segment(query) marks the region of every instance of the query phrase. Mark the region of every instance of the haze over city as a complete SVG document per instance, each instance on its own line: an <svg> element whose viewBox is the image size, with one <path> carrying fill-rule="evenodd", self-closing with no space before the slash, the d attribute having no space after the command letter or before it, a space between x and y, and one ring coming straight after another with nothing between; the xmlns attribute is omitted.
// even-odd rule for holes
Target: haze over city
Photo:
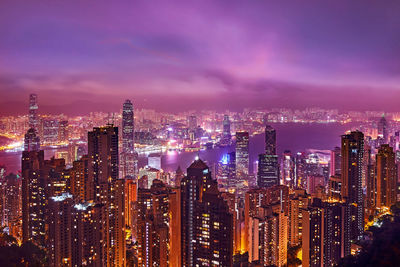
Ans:
<svg viewBox="0 0 400 267"><path fill-rule="evenodd" d="M223 109L240 110L246 107L280 107L301 108L317 106L350 110L396 110L399 88L400 52L399 54L400 8L396 1L385 1L385 6L375 1L337 1L329 3L314 1L287 3L268 1L178 1L173 3L162 1L125 1L112 5L107 1L90 2L86 1L5 1L0 2L0 72L0 114L22 114L26 106L23 101L32 92L40 94L42 111L52 113L85 114L91 111L116 111L120 102L127 98L133 98L138 108L155 108L161 111L182 111L192 109Z"/></svg>

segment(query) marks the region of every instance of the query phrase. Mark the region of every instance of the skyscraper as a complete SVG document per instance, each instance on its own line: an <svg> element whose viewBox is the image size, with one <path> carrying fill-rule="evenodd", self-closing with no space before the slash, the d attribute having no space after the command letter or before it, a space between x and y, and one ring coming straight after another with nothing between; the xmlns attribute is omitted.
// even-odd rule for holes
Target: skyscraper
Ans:
<svg viewBox="0 0 400 267"><path fill-rule="evenodd" d="M208 167L201 159L196 159L187 170L187 176L181 182L181 228L182 232L181 239L182 266L186 266L190 267L197 266L232 266L233 246L233 218L226 203L219 194L216 181L213 181Z"/></svg>
<svg viewBox="0 0 400 267"><path fill-rule="evenodd" d="M121 164L121 170L122 178L128 177L136 177L138 169L137 162L137 155L134 149L134 116L133 105L130 100L126 100L123 105L122 118L122 141Z"/></svg>
<svg viewBox="0 0 400 267"><path fill-rule="evenodd" d="M24 151L22 154L22 214L23 217L22 222L22 236L23 242L30 241L34 242L37 245L44 247L45 243L45 220L46 198L45 190L46 182L41 174L41 171L44 167L44 150L38 151Z"/></svg>
<svg viewBox="0 0 400 267"><path fill-rule="evenodd" d="M384 113L378 123L378 137L382 138L384 144L386 144L388 141L388 124L385 118Z"/></svg>
<svg viewBox="0 0 400 267"><path fill-rule="evenodd" d="M270 126L268 124L265 128L265 154L259 154L258 164L257 179L257 185L260 187L268 187L279 184L279 168L278 157L276 154L276 131Z"/></svg>
<svg viewBox="0 0 400 267"><path fill-rule="evenodd" d="M392 147L386 144L385 144L380 147L377 155L376 156L376 208L380 208L385 207L389 208L396 202L397 196L396 192L397 176L395 161L395 154Z"/></svg>
<svg viewBox="0 0 400 267"><path fill-rule="evenodd" d="M279 183L279 177L278 156L276 155L260 154L259 156L258 163L257 184L260 187L269 187L280 184Z"/></svg>
<svg viewBox="0 0 400 267"><path fill-rule="evenodd" d="M40 149L40 140L38 135L37 137L36 131L32 128L30 128L25 135L24 140L24 151L39 151Z"/></svg>
<svg viewBox="0 0 400 267"><path fill-rule="evenodd" d="M341 195L347 202L351 204L351 213L354 220L352 220L350 231L350 235L352 240L361 238L364 230L364 205L362 185L364 150L364 136L362 132L358 131L354 131L349 134L342 136L342 146L341 153L342 157L341 172L342 181L341 188Z"/></svg>
<svg viewBox="0 0 400 267"><path fill-rule="evenodd" d="M170 237L169 232L169 225L170 221L169 214L169 189L159 180L154 180L150 189L146 189L140 188L138 191L138 214L137 218L138 244L138 262L140 266L169 266L169 257L170 251L168 246Z"/></svg>
<svg viewBox="0 0 400 267"><path fill-rule="evenodd" d="M29 101L29 128L31 128L35 130L36 131L38 131L39 125L39 120L37 112L38 106L37 95L35 94L30 94Z"/></svg>
<svg viewBox="0 0 400 267"><path fill-rule="evenodd" d="M247 132L237 132L236 135L236 178L237 180L242 182L247 180L248 179L249 171L249 133Z"/></svg>
<svg viewBox="0 0 400 267"><path fill-rule="evenodd" d="M189 167L187 170L187 176L182 179L181 184L181 229L182 233L181 238L182 246L181 244L182 252L182 266L195 267L195 262L194 245L193 240L197 240L194 234L195 212L197 202L201 200L203 193L212 183L211 173L207 165L201 159L196 159Z"/></svg>
<svg viewBox="0 0 400 267"><path fill-rule="evenodd" d="M340 176L341 170L341 148L339 147L335 147L334 150L331 151L330 170L330 176Z"/></svg>
<svg viewBox="0 0 400 267"><path fill-rule="evenodd" d="M95 193L95 201L104 204L109 215L108 220L108 231L109 235L107 240L109 249L108 253L111 265L118 266L125 266L126 262L125 249L124 205L125 201L124 194L124 188L125 184L123 179L119 179L118 142L118 128L112 125L108 125L104 127L95 127L92 132L88 132L88 154L90 162L88 170L88 178L94 183Z"/></svg>
<svg viewBox="0 0 400 267"><path fill-rule="evenodd" d="M265 153L268 155L276 155L276 131L272 126L268 125L266 125L265 130Z"/></svg>
<svg viewBox="0 0 400 267"><path fill-rule="evenodd" d="M224 145L229 145L231 142L231 123L228 115L224 115L223 124L223 131L221 143Z"/></svg>

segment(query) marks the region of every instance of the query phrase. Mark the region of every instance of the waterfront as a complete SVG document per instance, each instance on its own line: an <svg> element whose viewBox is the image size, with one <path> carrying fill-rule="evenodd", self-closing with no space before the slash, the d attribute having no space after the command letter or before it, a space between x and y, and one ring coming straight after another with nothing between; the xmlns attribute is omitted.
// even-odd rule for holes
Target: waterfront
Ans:
<svg viewBox="0 0 400 267"><path fill-rule="evenodd" d="M351 127L349 124L344 125L335 123L323 124L319 124L315 123L311 124L289 123L284 124L283 123L271 124L277 131L277 144L278 154L282 154L284 150L291 150L293 153L305 151L309 149L328 150L336 146L340 145L340 136ZM162 168L167 171L175 171L179 165L183 170L192 162L197 155L211 166L220 160L223 154L234 151L234 145L222 148L216 148L208 150L202 150L198 152L167 152L162 157ZM20 170L21 160L21 152L0 152L0 165L6 166L8 172L16 172ZM263 153L264 149L264 134L259 134L250 138L249 150L251 163L257 160L258 154ZM55 149L45 150L45 157L48 158L52 157L56 151ZM139 157L139 166L141 167L147 164L146 157ZM252 172L252 163L250 169Z"/></svg>

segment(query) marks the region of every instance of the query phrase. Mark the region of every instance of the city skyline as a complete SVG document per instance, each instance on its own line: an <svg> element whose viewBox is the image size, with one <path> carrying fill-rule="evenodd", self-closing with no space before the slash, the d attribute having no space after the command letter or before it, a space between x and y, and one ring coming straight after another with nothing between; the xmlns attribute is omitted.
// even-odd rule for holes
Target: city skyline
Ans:
<svg viewBox="0 0 400 267"><path fill-rule="evenodd" d="M0 6L0 266L75 267L79 266L112 267L303 267L397 266L400 261L400 110L397 103L400 98L400 3L391 0L380 2L370 0L324 2L315 0L289 2L224 0L178 1L55 1L45 0L30 2L3 0Z"/></svg>
<svg viewBox="0 0 400 267"><path fill-rule="evenodd" d="M200 109L241 109L245 107L266 107L271 106L301 108L312 106L359 110L384 108L388 111L397 110L396 98L400 97L398 86L399 53L397 49L398 15L400 5L392 0L382 5L373 1L348 3L343 1L328 4L315 1L304 3L291 3L220 1L185 2L174 5L161 2L155 5L148 3L119 3L110 8L106 2L99 1L95 6L83 2L54 3L46 0L39 4L2 1L0 11L0 30L3 39L0 44L1 72L0 92L2 96L0 114L21 114L24 108L20 99L28 93L41 94L42 110L48 113L83 114L90 110L107 111L116 109L125 98L133 99L138 108L156 108L160 110L180 111L191 108Z"/></svg>

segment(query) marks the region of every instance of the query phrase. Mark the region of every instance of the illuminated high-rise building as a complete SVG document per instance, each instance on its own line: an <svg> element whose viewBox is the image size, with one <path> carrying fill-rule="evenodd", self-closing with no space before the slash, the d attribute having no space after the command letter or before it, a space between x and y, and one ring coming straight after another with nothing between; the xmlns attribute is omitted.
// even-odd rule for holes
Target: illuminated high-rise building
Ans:
<svg viewBox="0 0 400 267"><path fill-rule="evenodd" d="M378 123L378 137L382 138L384 144L386 144L388 141L388 124L386 119L385 118L384 113Z"/></svg>
<svg viewBox="0 0 400 267"><path fill-rule="evenodd" d="M288 229L288 218L282 210L280 210L280 204L275 205L260 207L256 216L250 216L249 221L249 262L256 262L264 266L286 266L287 260Z"/></svg>
<svg viewBox="0 0 400 267"><path fill-rule="evenodd" d="M231 123L228 115L224 115L223 124L223 130L221 143L224 145L229 145L231 142Z"/></svg>
<svg viewBox="0 0 400 267"><path fill-rule="evenodd" d="M138 257L138 262L139 266L169 266L169 256L170 252L169 247L169 224L170 220L169 213L169 190L160 180L154 180L150 189L139 188L138 193L138 210L137 225Z"/></svg>
<svg viewBox="0 0 400 267"><path fill-rule="evenodd" d="M358 131L354 131L349 134L342 136L342 146L341 153L342 157L341 172L342 181L341 188L341 195L347 202L351 204L351 213L353 218L350 229L350 235L352 240L356 240L361 238L364 230L364 204L362 184L362 180L364 160L364 136L362 132Z"/></svg>
<svg viewBox="0 0 400 267"><path fill-rule="evenodd" d="M134 150L134 115L133 106L132 102L128 99L124 102L123 106L122 117L122 152L133 152Z"/></svg>
<svg viewBox="0 0 400 267"><path fill-rule="evenodd" d="M278 157L276 154L276 133L275 129L268 125L265 128L265 153L259 155L258 161L257 180L257 185L260 187L268 187L279 184L279 168Z"/></svg>
<svg viewBox="0 0 400 267"><path fill-rule="evenodd" d="M288 207L289 212L288 217L289 222L288 223L288 241L291 246L296 246L301 243L302 233L302 214L301 210L307 208L310 203L310 196L306 194L305 190L297 189L290 196Z"/></svg>
<svg viewBox="0 0 400 267"><path fill-rule="evenodd" d="M279 171L278 156L276 155L261 154L259 155L258 164L257 181L257 185L260 187L269 187L280 184L279 183Z"/></svg>
<svg viewBox="0 0 400 267"><path fill-rule="evenodd" d="M268 125L265 128L265 153L268 155L276 155L276 131L272 126Z"/></svg>
<svg viewBox="0 0 400 267"><path fill-rule="evenodd" d="M245 181L248 179L249 171L249 133L247 132L236 132L236 179L239 181Z"/></svg>
<svg viewBox="0 0 400 267"><path fill-rule="evenodd" d="M39 128L39 120L37 112L38 108L37 94L30 94L29 99L29 128L31 128L38 132Z"/></svg>
<svg viewBox="0 0 400 267"><path fill-rule="evenodd" d="M88 133L88 155L90 163L88 170L88 177L90 181L93 181L95 190L95 202L104 204L109 215L108 220L108 228L109 237L107 241L109 245L108 255L110 256L110 262L112 266L125 266L126 262L125 239L125 233L124 204L125 204L124 189L125 183L123 179L119 179L118 142L118 128L109 125L104 127L95 127L93 131Z"/></svg>
<svg viewBox="0 0 400 267"><path fill-rule="evenodd" d="M349 225L345 224L350 220L349 215L349 207L346 203L332 202L322 202L317 198L314 204L302 210L302 265L305 266L315 267L324 266L336 266L341 258L349 255L351 245L346 227Z"/></svg>
<svg viewBox="0 0 400 267"><path fill-rule="evenodd" d="M134 114L133 105L130 100L126 100L123 105L122 118L122 148L120 160L121 165L121 172L122 178L129 177L136 177L138 169L137 155L134 149L134 138L135 134L134 129Z"/></svg>
<svg viewBox="0 0 400 267"><path fill-rule="evenodd" d="M341 148L339 147L335 147L334 150L331 151L330 170L330 176L340 176L341 172Z"/></svg>
<svg viewBox="0 0 400 267"><path fill-rule="evenodd" d="M22 238L23 242L30 241L34 242L37 245L44 247L45 243L45 222L46 200L46 196L45 192L46 186L46 182L41 172L44 167L44 150L38 151L24 151L22 154L22 200Z"/></svg>
<svg viewBox="0 0 400 267"><path fill-rule="evenodd" d="M196 159L189 167L187 170L187 176L181 180L181 246L182 266L195 267L195 257L194 244L193 240L197 240L194 234L195 226L195 210L197 202L201 201L204 192L212 183L211 173L207 165L201 159Z"/></svg>
<svg viewBox="0 0 400 267"><path fill-rule="evenodd" d="M233 229L233 216L230 212L227 204L224 199L220 196L216 183L214 183L202 193L202 200L196 203L194 211L194 237L196 242L193 243L194 251L193 258L194 262L194 266L220 266L233 267Z"/></svg>
<svg viewBox="0 0 400 267"><path fill-rule="evenodd" d="M296 183L294 177L295 179L295 171L294 160L292 156L291 151L287 150L285 151L284 151L282 159L282 183L290 187L293 187Z"/></svg>
<svg viewBox="0 0 400 267"><path fill-rule="evenodd" d="M38 135L37 137L37 132L32 128L30 128L27 132L24 137L24 151L39 151L40 149L40 139Z"/></svg>
<svg viewBox="0 0 400 267"><path fill-rule="evenodd" d="M244 251L249 251L251 244L251 240L249 235L251 227L251 217L255 217L259 216L260 209L261 207L274 206L274 212L278 213L282 210L287 216L289 209L288 211L289 195L289 187L282 185L278 185L266 188L262 188L252 189L246 192L245 196L244 219Z"/></svg>
<svg viewBox="0 0 400 267"><path fill-rule="evenodd" d="M46 246L49 257L49 266L71 266L72 256L72 239L73 237L71 233L72 229L72 222L73 196L68 193L64 193L50 198L48 208L48 215L46 224L48 224L48 238Z"/></svg>
<svg viewBox="0 0 400 267"><path fill-rule="evenodd" d="M1 192L2 196L0 199L0 203L2 215L0 223L4 226L8 228L9 234L16 238L18 240L20 240L22 236L21 220L22 216L22 212L21 201L22 193L21 189L22 185L22 180L20 176L11 173L7 175L4 179L0 179Z"/></svg>
<svg viewBox="0 0 400 267"><path fill-rule="evenodd" d="M380 147L377 155L376 156L376 208L388 207L388 208L395 204L397 197L396 191L397 178L397 174L395 162L395 154L392 147L386 144L385 144Z"/></svg>
<svg viewBox="0 0 400 267"><path fill-rule="evenodd" d="M233 218L226 203L219 194L216 181L213 181L208 167L201 159L196 159L187 170L187 176L181 182L181 242L182 266L228 266L232 266L233 246Z"/></svg>

